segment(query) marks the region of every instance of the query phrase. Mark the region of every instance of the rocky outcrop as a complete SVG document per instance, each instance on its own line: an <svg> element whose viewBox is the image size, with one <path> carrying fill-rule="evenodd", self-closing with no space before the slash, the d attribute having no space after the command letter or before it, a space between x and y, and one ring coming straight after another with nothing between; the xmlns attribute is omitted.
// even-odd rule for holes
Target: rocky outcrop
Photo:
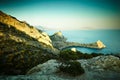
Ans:
<svg viewBox="0 0 120 80"><path fill-rule="evenodd" d="M50 60L45 63L37 65L37 66L33 68L29 71L28 72L28 73L30 76L35 75L40 75L41 77L41 79L52 80L52 78L56 80L68 80L66 79L75 80L103 80L105 79L110 80L114 80L114 79L118 80L120 79L119 74L120 76L120 59L117 57L111 55L107 56L103 56L93 57L95 58L84 60L86 59L82 60L78 60L78 62L80 62L82 67L84 68L85 72L84 74L76 77L65 76L64 72L63 74L61 73L60 75L56 73L59 70L58 67L61 63L60 63L55 60ZM49 78L48 76L49 74ZM31 74L33 75L30 75Z"/></svg>
<svg viewBox="0 0 120 80"><path fill-rule="evenodd" d="M110 55L108 56L103 56L93 57L95 58L84 60L86 59L82 60L76 60L81 63L81 66L85 69L89 71L111 71L120 72L120 59L117 57ZM50 60L45 63L41 64L40 64L30 70L29 70L27 74L32 74L38 72L45 72L40 74L48 74L57 72L58 69L57 68L61 63L55 60Z"/></svg>
<svg viewBox="0 0 120 80"><path fill-rule="evenodd" d="M56 48L61 50L69 47L76 47L74 46L79 47L77 46L82 47L92 48L101 49L106 47L103 43L103 42L99 40L93 43L86 43L88 44L74 42L69 42L65 41L68 39L66 38L62 35L62 32L58 31L60 32L57 32L51 36L50 37L52 41L54 47L56 47Z"/></svg>
<svg viewBox="0 0 120 80"><path fill-rule="evenodd" d="M42 64L40 64L34 67L27 72L27 74L31 74L35 73L34 74L36 73L39 74L37 73L42 74L51 74L57 72L58 69L57 68L59 65L57 61L55 60L50 60Z"/></svg>
<svg viewBox="0 0 120 80"><path fill-rule="evenodd" d="M48 33L42 32L42 31L35 28L36 27L31 26L25 22L20 21L15 18L0 11L0 74L19 74L24 74L31 68L35 66L40 63L42 63L56 56L56 55L59 51L52 46L52 44L51 40L47 34Z"/></svg>
<svg viewBox="0 0 120 80"><path fill-rule="evenodd" d="M84 63L81 65L89 71L91 70L92 71L112 71L119 72L120 74L120 58L110 55L106 56L101 56L95 57L91 59L85 60L77 60L81 63Z"/></svg>
<svg viewBox="0 0 120 80"><path fill-rule="evenodd" d="M67 38L63 36L62 32L60 31L55 33L51 36L50 37L53 42L55 42L66 42ZM55 44L53 43L54 45L55 47Z"/></svg>

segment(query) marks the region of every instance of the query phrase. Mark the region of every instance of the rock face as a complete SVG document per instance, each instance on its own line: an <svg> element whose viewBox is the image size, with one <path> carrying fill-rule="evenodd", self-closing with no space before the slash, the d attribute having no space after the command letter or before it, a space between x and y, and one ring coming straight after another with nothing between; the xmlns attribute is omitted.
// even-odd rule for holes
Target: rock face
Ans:
<svg viewBox="0 0 120 80"><path fill-rule="evenodd" d="M101 56L95 57L91 59L85 60L78 60L81 64L81 66L85 69L89 71L111 71L120 72L120 59L117 57L110 55L108 56ZM27 74L32 74L37 72L35 71L39 72L44 72L45 74L50 73L48 74L57 72L58 69L56 68L62 63L57 62L59 61L54 60L50 60L45 63L41 64L40 64L30 70L29 70ZM42 74L44 73L40 73Z"/></svg>
<svg viewBox="0 0 120 80"><path fill-rule="evenodd" d="M32 74L34 73L41 74L50 74L55 73L58 69L57 68L59 65L57 61L55 60L50 60L42 64L40 64L34 67L26 73L28 74ZM37 73L37 71L38 71L38 72Z"/></svg>
<svg viewBox="0 0 120 80"><path fill-rule="evenodd" d="M25 74L27 70L28 70L34 66L35 66L40 63L42 63L48 60L52 57L59 52L59 51L52 46L52 44L51 40L47 34L48 33L42 32L43 31L37 29L32 26L31 26L25 22L20 21L15 18L4 13L0 11L0 74Z"/></svg>
<svg viewBox="0 0 120 80"><path fill-rule="evenodd" d="M96 71L112 71L119 72L120 74L120 58L110 55L108 56L101 56L95 57L91 59L85 60L77 60L82 63L83 63L83 67L87 68L87 70Z"/></svg>
<svg viewBox="0 0 120 80"><path fill-rule="evenodd" d="M37 66L33 68L29 71L28 70L28 74L31 76L36 75L38 75L38 78L40 75L40 79L53 80L51 79L60 80L70 80L68 79L73 80L115 80L113 79L118 80L120 79L120 59L117 57L110 55L108 56L101 56L95 57L91 59L83 60L78 60L78 62L80 62L82 67L84 68L85 72L84 74L76 77L65 76L65 74L60 74L60 75L58 74L57 76L56 72L58 71L58 66L62 63L58 63L56 60L50 60L45 63L37 65Z"/></svg>
<svg viewBox="0 0 120 80"><path fill-rule="evenodd" d="M50 37L53 43L53 46L56 47L56 48L61 50L68 47L74 47L76 46L79 47L77 46L82 47L92 48L101 49L106 47L103 43L102 41L98 40L97 42L86 44L74 42L69 42L65 41L68 39L66 38L62 35L62 31L61 33L60 31L55 33L51 36Z"/></svg>

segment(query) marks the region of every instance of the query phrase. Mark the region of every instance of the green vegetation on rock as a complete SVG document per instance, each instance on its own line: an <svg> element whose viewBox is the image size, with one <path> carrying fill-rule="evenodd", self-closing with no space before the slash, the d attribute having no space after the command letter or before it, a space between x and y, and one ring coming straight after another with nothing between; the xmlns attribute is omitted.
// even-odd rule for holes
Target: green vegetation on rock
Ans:
<svg viewBox="0 0 120 80"><path fill-rule="evenodd" d="M66 61L70 60L74 60L79 59L79 57L76 52L74 52L70 50L63 50L65 51L61 51L59 55L60 59L63 60L68 60Z"/></svg>
<svg viewBox="0 0 120 80"><path fill-rule="evenodd" d="M90 54L79 52L81 51L75 51L77 52L72 51L69 49L65 50L64 50L60 52L59 57L61 60L70 60L83 59L89 59L100 55L104 55L102 54L98 53L100 54L97 53L94 53Z"/></svg>
<svg viewBox="0 0 120 80"><path fill-rule="evenodd" d="M79 51L73 51L69 49L67 49L62 51L61 51L59 55L59 59L60 63L62 63L59 68L60 71L68 74L74 76L80 75L84 73L84 69L81 67L81 63L80 63L75 60L80 59L89 59L103 54L99 54L93 53L91 54L83 53Z"/></svg>
<svg viewBox="0 0 120 80"><path fill-rule="evenodd" d="M70 75L75 76L83 74L85 72L83 68L82 68L80 63L76 61L68 61L68 62L61 64L59 68L60 70L61 71Z"/></svg>
<svg viewBox="0 0 120 80"><path fill-rule="evenodd" d="M80 75L84 73L84 69L81 67L81 63L80 63L75 60L79 59L78 53L70 50L63 50L65 51L61 51L59 55L60 64L61 63L62 63L59 67L60 72L63 72L68 74L72 76L75 76Z"/></svg>
<svg viewBox="0 0 120 80"><path fill-rule="evenodd" d="M51 54L53 53L50 53L44 50L43 49L28 45L24 44L25 43L16 42L13 40L7 40L5 41L4 39L4 43L3 42L0 46L1 47L0 50L0 74L11 74L9 75L16 74L25 74L28 70L37 65L41 63L43 63L52 58L53 58L55 57ZM3 44L5 44L6 42L6 45Z"/></svg>

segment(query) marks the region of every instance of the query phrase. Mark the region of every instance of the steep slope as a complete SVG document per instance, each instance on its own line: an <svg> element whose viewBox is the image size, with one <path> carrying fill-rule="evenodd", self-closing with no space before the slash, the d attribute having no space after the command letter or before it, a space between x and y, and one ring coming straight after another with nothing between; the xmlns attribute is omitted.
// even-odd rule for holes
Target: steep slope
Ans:
<svg viewBox="0 0 120 80"><path fill-rule="evenodd" d="M49 37L46 33L42 33L44 32L38 30L32 26L31 26L25 22L20 21L15 18L0 11L0 22L6 24L10 27L10 26L14 27L18 30L22 31L31 37L36 39L40 42L45 43L45 44L50 46L53 47L51 43L51 41Z"/></svg>
<svg viewBox="0 0 120 80"><path fill-rule="evenodd" d="M22 22L13 17L6 14L0 11L0 74L25 74L28 70L34 66L35 66L40 63L42 63L52 58L57 57L54 55L58 53L58 50L53 47L52 44L52 43L47 33L43 32L42 31L35 28L24 22Z"/></svg>

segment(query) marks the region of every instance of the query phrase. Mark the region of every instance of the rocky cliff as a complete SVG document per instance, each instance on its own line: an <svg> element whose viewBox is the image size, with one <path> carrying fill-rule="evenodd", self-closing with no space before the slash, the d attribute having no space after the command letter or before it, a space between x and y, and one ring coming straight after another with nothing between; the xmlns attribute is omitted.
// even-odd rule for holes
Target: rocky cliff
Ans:
<svg viewBox="0 0 120 80"><path fill-rule="evenodd" d="M62 31L61 33L60 31L55 33L51 36L50 37L51 39L54 47L56 47L56 48L61 50L69 47L73 47L77 46L82 47L92 48L101 49L106 47L103 43L103 42L99 40L95 42L91 43L86 43L88 44L83 43L71 42L65 41L68 39L66 38L62 35Z"/></svg>
<svg viewBox="0 0 120 80"><path fill-rule="evenodd" d="M18 30L23 32L33 38L34 38L41 43L43 43L50 46L51 47L53 47L51 43L51 41L48 35L47 34L47 33L41 31L32 26L31 26L27 23L24 21L20 21L16 19L16 18L6 14L0 11L0 22L4 24L7 24L9 28L12 27L13 27Z"/></svg>
<svg viewBox="0 0 120 80"><path fill-rule="evenodd" d="M59 51L52 46L52 44L51 40L47 34L48 33L42 32L42 31L35 28L36 27L31 26L25 22L17 20L17 19L0 11L0 74L25 74L25 72L34 66L40 63L42 63L54 57Z"/></svg>

